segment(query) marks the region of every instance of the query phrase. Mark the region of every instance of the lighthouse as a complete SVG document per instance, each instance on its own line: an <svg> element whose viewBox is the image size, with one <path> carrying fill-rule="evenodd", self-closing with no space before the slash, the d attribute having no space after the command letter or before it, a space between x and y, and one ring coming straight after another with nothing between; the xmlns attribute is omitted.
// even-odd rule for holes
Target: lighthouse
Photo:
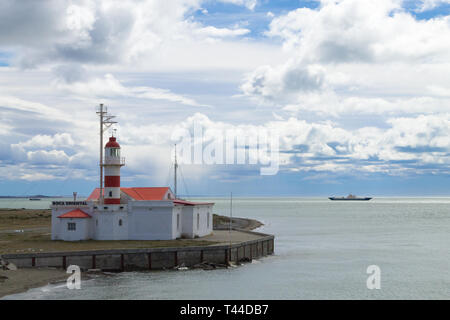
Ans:
<svg viewBox="0 0 450 320"><path fill-rule="evenodd" d="M103 164L105 170L104 177L104 204L120 204L120 169L124 164L124 159L120 157L120 146L115 137L111 136L105 146L105 158Z"/></svg>
<svg viewBox="0 0 450 320"><path fill-rule="evenodd" d="M52 201L52 240L76 241L87 240L170 240L181 238L195 238L210 235L213 230L212 215L214 203L204 202L194 202L178 199L169 187L121 187L120 180L120 168L125 165L125 161L121 154L121 148L114 133L109 138L105 145L104 140L104 130L109 128L116 123L113 116L108 114L106 107L101 104L97 113L100 117L99 152L99 187L94 189L89 197L84 201L77 201L74 196L74 201ZM177 173L178 164L175 158L175 177Z"/></svg>

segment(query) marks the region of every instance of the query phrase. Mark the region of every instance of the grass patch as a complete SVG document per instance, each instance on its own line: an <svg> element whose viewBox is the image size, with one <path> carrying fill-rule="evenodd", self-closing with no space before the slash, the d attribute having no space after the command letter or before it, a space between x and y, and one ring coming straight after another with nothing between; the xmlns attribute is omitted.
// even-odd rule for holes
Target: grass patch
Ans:
<svg viewBox="0 0 450 320"><path fill-rule="evenodd" d="M0 230L6 230L25 229L43 227L51 227L51 209L42 209L38 210L32 209L0 209Z"/></svg>

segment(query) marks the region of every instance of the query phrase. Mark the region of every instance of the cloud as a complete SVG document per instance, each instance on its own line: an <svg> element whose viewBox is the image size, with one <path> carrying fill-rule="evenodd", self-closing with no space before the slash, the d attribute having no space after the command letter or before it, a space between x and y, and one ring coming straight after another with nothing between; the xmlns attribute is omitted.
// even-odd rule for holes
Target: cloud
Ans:
<svg viewBox="0 0 450 320"><path fill-rule="evenodd" d="M238 20L229 25L211 25L198 21L195 14L206 2L198 0L164 1L81 1L51 0L41 3L5 0L0 3L0 50L7 53L8 67L2 67L0 106L1 125L0 132L0 175L3 180L25 179L33 181L72 178L93 182L98 176L98 122L93 107L104 101L119 118L118 133L127 163L123 172L129 183L139 178L150 185L164 184L171 164L172 132L181 129L192 131L195 123L203 124L206 142L215 141L225 130L235 130L240 136L255 135L260 129L280 133L281 170L293 174L306 172L315 177L333 176L336 172L358 175L379 173L394 175L448 172L450 104L450 74L449 17L444 15L420 20L403 7L405 3L399 0L361 1L352 0L321 1L317 9L302 8L266 16L272 20L264 37L251 24L240 24ZM237 181L260 173L253 167L194 166L185 172L193 178L212 177L218 181ZM247 14L258 5L257 1L223 0L240 7ZM436 1L423 1L423 11L444 3ZM202 107L206 103L215 107L193 114L191 107ZM228 99L240 92L244 94L235 99Z"/></svg>
<svg viewBox="0 0 450 320"><path fill-rule="evenodd" d="M39 173L25 173L20 176L20 179L29 181L33 181L52 180L59 178L57 177L49 174Z"/></svg>
<svg viewBox="0 0 450 320"><path fill-rule="evenodd" d="M201 8L201 0L186 0L163 2L154 0L138 1L131 0L115 1L100 1L86 0L75 2L67 0L51 0L38 4L32 1L19 2L11 0L4 0L0 6L0 47L10 48L17 52L16 62L25 67L35 67L43 64L68 63L107 65L135 62L140 59L147 59L149 55L155 54L164 47L180 41L199 42L226 37L237 37L247 34L249 30L241 28L217 28L213 26L205 26L189 17L191 13ZM231 1L236 4L254 8L256 1L239 1Z"/></svg>
<svg viewBox="0 0 450 320"><path fill-rule="evenodd" d="M324 85L324 74L320 67L309 65L311 66L305 66L291 61L279 67L263 66L258 68L246 77L241 87L242 92L246 95L259 97L265 100L276 100L280 103L287 98L291 98L295 94L320 90Z"/></svg>
<svg viewBox="0 0 450 320"><path fill-rule="evenodd" d="M272 20L267 36L282 38L286 49L295 50L297 54L302 60L325 63L402 61L406 59L414 61L445 61L450 52L450 47L442 41L450 35L450 29L447 16L439 17L423 21L419 21L401 7L402 2L395 0L365 1L355 0L344 0L340 1L323 1L318 9L299 8Z"/></svg>
<svg viewBox="0 0 450 320"><path fill-rule="evenodd" d="M356 116L361 115L396 116L410 114L432 114L446 112L450 112L449 100L439 98L418 96L420 97L366 97L339 95L332 91L299 94L297 103L289 103L282 109L292 115L299 115L311 112L325 117L343 117L343 115L348 114Z"/></svg>
<svg viewBox="0 0 450 320"><path fill-rule="evenodd" d="M209 27L198 28L200 29L195 30L195 34L197 35L209 37L231 37L244 35L249 33L250 31L249 29L241 28L234 29L224 28L218 28L211 26L207 26Z"/></svg>
<svg viewBox="0 0 450 320"><path fill-rule="evenodd" d="M249 124L235 124L223 121L215 121L200 112L178 123L154 124L147 126L136 126L126 123L120 126L119 141L123 149L122 154L126 159L126 165L123 169L123 176L130 181L136 179L151 179L155 185L167 183L167 178L171 169L173 156L174 133L184 130L192 133L195 125L203 127L203 148L219 139L223 140L227 132L233 132L240 137L254 138L262 131L279 134L279 150L280 170L286 172L301 172L331 174L338 172L355 175L379 172L390 175L423 174L437 171L444 172L449 170L450 139L450 113L438 115L423 115L412 117L394 117L389 119L385 128L372 127L368 126L350 130L331 122L310 122L292 117L286 120L269 121L259 125ZM69 175L88 180L96 179L98 172L98 157L97 142L91 138L83 138L78 129L73 137L73 133L62 132L53 136L36 136L16 144L11 144L9 153L3 154L1 161L9 166L8 175L4 171L3 179L31 178L30 172L38 172L42 174L32 179L61 179ZM238 170L241 174L259 175L258 167L247 165L245 169L238 166L204 165L184 165L185 174L191 178L190 169L194 170L197 179L213 175L219 179L228 180L233 178L232 170Z"/></svg>
<svg viewBox="0 0 450 320"><path fill-rule="evenodd" d="M169 90L144 86L139 86L131 87L125 86L111 74L107 74L102 78L93 78L81 80L78 80L78 76L71 78L68 83L64 80L67 78L64 74L62 79L54 81L54 86L59 90L72 94L78 98L106 98L111 99L117 97L123 97L143 99L162 100L198 107L205 106L198 103L192 99L173 93ZM72 79L77 79L76 81Z"/></svg>
<svg viewBox="0 0 450 320"><path fill-rule="evenodd" d="M256 0L218 0L221 2L226 3L230 3L235 5L239 5L247 7L250 10L254 10L254 9L258 3L258 1Z"/></svg>
<svg viewBox="0 0 450 320"><path fill-rule="evenodd" d="M365 114L391 115L448 112L450 77L447 76L449 71L450 45L445 39L450 38L450 29L449 16L439 16L426 20L418 20L402 6L403 2L395 0L367 1L351 0L321 1L318 9L299 8L273 19L266 34L269 38L282 40L284 50L290 57L283 62L273 65L263 65L255 69L244 78L240 87L242 94L260 103L281 108L290 115L297 116L301 113L315 113L322 117L332 116L337 117L346 114Z"/></svg>
<svg viewBox="0 0 450 320"><path fill-rule="evenodd" d="M420 1L420 4L418 4L417 11L419 12L423 12L428 11L445 4L450 4L450 0L423 0L425 1Z"/></svg>
<svg viewBox="0 0 450 320"><path fill-rule="evenodd" d="M37 151L29 151L27 154L28 159L30 164L47 164L62 165L66 164L69 160L69 158L65 152L61 150L55 150L47 151L43 150L39 150Z"/></svg>
<svg viewBox="0 0 450 320"><path fill-rule="evenodd" d="M52 136L48 135L37 135L33 137L29 140L23 143L17 144L23 148L30 148L32 149L50 147L71 147L75 144L70 133L62 133L60 134L58 133Z"/></svg>

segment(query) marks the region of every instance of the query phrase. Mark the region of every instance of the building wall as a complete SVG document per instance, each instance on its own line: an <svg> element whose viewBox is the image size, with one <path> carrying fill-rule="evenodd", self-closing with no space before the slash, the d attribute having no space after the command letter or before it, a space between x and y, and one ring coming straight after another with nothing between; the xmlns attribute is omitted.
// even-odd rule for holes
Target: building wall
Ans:
<svg viewBox="0 0 450 320"><path fill-rule="evenodd" d="M176 205L175 207L174 205L172 212L173 212L172 225L172 232L176 239L177 238L181 238L182 234L183 226L182 220L183 220L182 214L183 214L182 210L182 206L180 206Z"/></svg>
<svg viewBox="0 0 450 320"><path fill-rule="evenodd" d="M84 219L77 219L77 228L75 232L67 230L66 220L56 217L74 209L73 207L52 208L52 240L86 240L90 239L101 240L169 240L183 237L190 238L206 236L212 232L213 225L212 216L212 205L199 205L193 206L173 205L173 201L129 201L128 204L98 206L93 203L81 209L91 215L92 218ZM208 212L209 214L209 225L208 222ZM197 223L197 214L199 218Z"/></svg>
<svg viewBox="0 0 450 320"><path fill-rule="evenodd" d="M90 233L89 235L90 227L90 218L62 218L60 224L60 230L64 232L60 232L61 240L68 241L75 241L86 240L90 238ZM68 223L75 223L76 227L76 230L68 230Z"/></svg>
<svg viewBox="0 0 450 320"><path fill-rule="evenodd" d="M186 238L194 238L194 233L193 216L193 212L194 206L183 206L182 209L182 228L181 237Z"/></svg>
<svg viewBox="0 0 450 320"><path fill-rule="evenodd" d="M212 231L212 205L197 205L199 206L194 206L194 210L193 212L194 214L193 218L194 224L194 236L198 237L202 237L207 235L211 233ZM209 224L208 221L208 212L209 214Z"/></svg>
<svg viewBox="0 0 450 320"><path fill-rule="evenodd" d="M92 218L73 219L65 218L59 218L57 217L72 210L78 208L77 206L67 206L63 207L52 207L51 230L51 240L61 240L72 241L87 240L92 238ZM67 229L67 222L72 222L76 223L76 230L74 231ZM91 208L87 207L79 207L84 211L89 214L91 214Z"/></svg>
<svg viewBox="0 0 450 320"><path fill-rule="evenodd" d="M212 212L212 205L196 205L194 206L184 206L182 210L183 220L183 224L182 237L187 238L192 238L205 236L211 233L213 229ZM208 212L209 214L209 224L208 221Z"/></svg>
<svg viewBox="0 0 450 320"><path fill-rule="evenodd" d="M129 225L128 212L125 210L119 211L110 209L110 211L106 211L106 210L94 213L93 216L93 238L97 240L128 240L129 236Z"/></svg>
<svg viewBox="0 0 450 320"><path fill-rule="evenodd" d="M176 216L173 211L174 207L172 201L137 201L135 202L129 202L129 240L169 240L176 239L177 235L174 231L174 226L176 226Z"/></svg>

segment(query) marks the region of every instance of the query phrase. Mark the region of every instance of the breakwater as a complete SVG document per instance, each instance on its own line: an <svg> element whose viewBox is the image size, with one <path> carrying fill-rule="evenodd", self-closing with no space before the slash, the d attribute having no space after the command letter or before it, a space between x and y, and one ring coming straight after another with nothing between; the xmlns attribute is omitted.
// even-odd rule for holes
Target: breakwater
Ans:
<svg viewBox="0 0 450 320"><path fill-rule="evenodd" d="M70 265L78 265L82 270L95 269L100 269L104 271L160 270L173 268L179 266L191 267L202 263L223 264L227 265L232 262L250 261L254 259L273 254L274 250L274 236L252 231L233 229L238 232L251 234L258 237L253 240L206 246L177 247L161 248L131 249L93 250L85 251L47 252L16 254L6 254L1 257L20 268L45 267L53 267L66 269Z"/></svg>

